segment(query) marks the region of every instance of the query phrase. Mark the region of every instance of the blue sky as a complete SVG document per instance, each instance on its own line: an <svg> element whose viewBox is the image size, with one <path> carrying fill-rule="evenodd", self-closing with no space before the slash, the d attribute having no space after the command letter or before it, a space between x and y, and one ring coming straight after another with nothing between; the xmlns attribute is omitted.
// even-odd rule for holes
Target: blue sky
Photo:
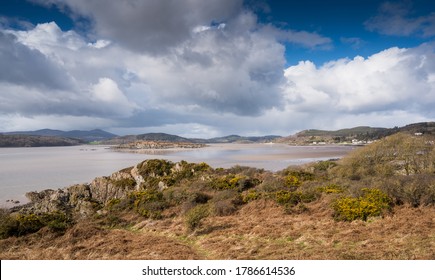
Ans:
<svg viewBox="0 0 435 280"><path fill-rule="evenodd" d="M389 127L434 119L435 91L435 2L426 0L382 1L323 1L307 0L303 1L219 0L162 1L42 0L0 1L0 105L0 131L52 128L59 129L86 129L101 128L120 134L152 132L164 132L193 137L212 137L235 133L243 135L277 134L286 135L308 128L333 129L365 125Z"/></svg>

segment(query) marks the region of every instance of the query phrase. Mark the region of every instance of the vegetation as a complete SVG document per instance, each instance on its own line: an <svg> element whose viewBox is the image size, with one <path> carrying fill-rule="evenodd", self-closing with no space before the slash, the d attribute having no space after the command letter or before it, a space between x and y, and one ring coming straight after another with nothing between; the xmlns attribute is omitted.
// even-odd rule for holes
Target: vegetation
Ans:
<svg viewBox="0 0 435 280"><path fill-rule="evenodd" d="M68 227L72 225L72 220L65 213L59 212L50 212L43 214L38 215L33 213L25 214L9 215L8 211L2 210L0 212L0 238L6 238L12 236L21 236L39 231L41 228L46 227L54 232L64 232Z"/></svg>
<svg viewBox="0 0 435 280"><path fill-rule="evenodd" d="M186 225L188 230L191 231L195 230L195 229L201 225L201 221L209 215L209 210L207 205L203 204L199 205L198 205L191 209L186 213L185 220Z"/></svg>
<svg viewBox="0 0 435 280"><path fill-rule="evenodd" d="M363 195L357 198L351 197L344 197L337 199L333 205L333 208L335 212L334 217L339 220L352 221L357 219L361 219L365 221L370 217L380 216L385 210L389 210L391 206L391 200L388 195L384 193L378 189L372 189L362 188Z"/></svg>
<svg viewBox="0 0 435 280"><path fill-rule="evenodd" d="M384 176L389 177L399 175L411 175L427 173L432 174L435 170L435 166L434 143L430 137L420 136L411 136L401 133L387 137L381 141L376 142L362 149L358 149L352 154L344 159L343 163L340 167L341 176L350 178L356 180L373 176Z"/></svg>

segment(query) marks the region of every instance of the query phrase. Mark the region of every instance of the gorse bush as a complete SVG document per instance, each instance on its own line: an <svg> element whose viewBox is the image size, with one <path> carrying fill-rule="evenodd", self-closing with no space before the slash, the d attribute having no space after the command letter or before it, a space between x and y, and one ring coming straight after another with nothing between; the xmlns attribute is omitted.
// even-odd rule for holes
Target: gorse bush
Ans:
<svg viewBox="0 0 435 280"><path fill-rule="evenodd" d="M70 227L72 223L72 219L68 217L65 213L61 212L51 212L39 216L39 219L42 224L52 230L52 231L61 232L65 231L68 227Z"/></svg>
<svg viewBox="0 0 435 280"><path fill-rule="evenodd" d="M164 198L162 193L156 190L146 190L144 191L132 192L129 197L130 202L131 202L135 211L141 215L147 218L158 219L162 217L161 214L163 210L167 207L167 203Z"/></svg>
<svg viewBox="0 0 435 280"><path fill-rule="evenodd" d="M314 192L290 191L279 191L275 193L275 199L279 204L286 205L293 205L294 206L302 202L307 203L312 202L318 199L319 197L319 193Z"/></svg>
<svg viewBox="0 0 435 280"><path fill-rule="evenodd" d="M254 187L260 183L259 179L254 178L250 178L244 175L238 174L230 174L219 177L211 179L208 184L208 187L215 190L236 190L241 191L249 189Z"/></svg>
<svg viewBox="0 0 435 280"><path fill-rule="evenodd" d="M392 202L388 195L378 189L374 189L362 188L363 195L359 197L343 197L336 200L333 205L334 212L334 216L337 220L352 221L358 219L366 221L369 217L379 216L391 208Z"/></svg>
<svg viewBox="0 0 435 280"><path fill-rule="evenodd" d="M302 182L306 181L310 181L315 179L315 175L313 173L306 171L292 168L288 168L282 171L282 172L286 179L286 184L288 184L288 186L292 186L296 185L297 186L301 184Z"/></svg>
<svg viewBox="0 0 435 280"><path fill-rule="evenodd" d="M242 201L245 203L259 199L263 197L263 193L261 193L256 190L249 190L249 191L243 194L242 197Z"/></svg>
<svg viewBox="0 0 435 280"><path fill-rule="evenodd" d="M285 186L289 188L295 188L295 189L301 185L301 182L297 176L291 175L287 175L285 178Z"/></svg>
<svg viewBox="0 0 435 280"><path fill-rule="evenodd" d="M209 216L210 212L209 207L207 204L200 204L189 210L185 215L185 222L186 226L189 231L193 231L194 230L200 226L203 219Z"/></svg>
<svg viewBox="0 0 435 280"><path fill-rule="evenodd" d="M63 232L72 225L72 221L65 213L59 212L51 212L38 215L33 213L29 214L20 214L10 215L6 210L2 210L0 216L0 238L6 238L12 236L21 236L39 231L41 228L45 227L49 228L52 232Z"/></svg>
<svg viewBox="0 0 435 280"><path fill-rule="evenodd" d="M317 189L318 191L324 193L328 194L337 193L341 193L343 192L345 188L343 186L335 184L330 184L325 186L319 187Z"/></svg>

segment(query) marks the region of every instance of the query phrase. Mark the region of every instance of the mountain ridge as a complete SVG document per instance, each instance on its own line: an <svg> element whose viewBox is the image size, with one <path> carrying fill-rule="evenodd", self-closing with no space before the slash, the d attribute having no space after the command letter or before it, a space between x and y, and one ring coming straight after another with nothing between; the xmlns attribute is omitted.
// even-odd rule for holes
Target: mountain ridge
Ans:
<svg viewBox="0 0 435 280"><path fill-rule="evenodd" d="M68 131L56 130L46 128L38 130L30 131L21 131L5 132L1 134L6 135L20 135L43 136L49 136L67 138L72 138L81 140L87 142L100 141L112 138L118 136L118 135L110 133L106 131L100 129L86 130L72 130Z"/></svg>
<svg viewBox="0 0 435 280"><path fill-rule="evenodd" d="M421 122L409 124L401 127L386 128L382 127L359 126L334 130L309 129L300 131L292 135L286 136L271 135L259 136L242 136L234 134L226 136L206 139L200 138L188 138L176 135L166 133L156 132L133 135L129 135L119 136L100 129L88 130L75 130L67 131L48 129L43 129L32 131L20 131L0 133L0 135L17 135L58 137L66 139L76 139L80 140L77 145L86 143L95 142L105 145L117 145L131 143L137 141L148 141L163 142L211 144L212 143L265 143L274 142L292 144L298 145L302 144L323 143L346 143L353 140L364 141L373 141L400 132L415 134L435 134L435 122ZM50 139L48 146L53 145ZM37 141L43 141L42 137ZM37 145L43 145L42 142Z"/></svg>

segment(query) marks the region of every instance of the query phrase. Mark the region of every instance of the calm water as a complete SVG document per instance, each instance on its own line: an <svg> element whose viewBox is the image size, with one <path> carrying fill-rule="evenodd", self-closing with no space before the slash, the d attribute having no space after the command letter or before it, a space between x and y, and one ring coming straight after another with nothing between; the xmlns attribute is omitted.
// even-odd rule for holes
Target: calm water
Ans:
<svg viewBox="0 0 435 280"><path fill-rule="evenodd" d="M24 194L30 191L37 191L49 188L62 188L73 184L89 182L95 177L109 175L118 170L135 164L145 159L158 158L167 159L175 162L183 159L192 162L206 162L214 167L230 167L237 164L257 167L275 171L283 169L290 165L300 164L317 160L342 157L354 147L317 146L313 147L300 147L277 144L214 144L202 149L165 151L159 150L142 153L116 152L104 146L45 147L37 148L0 148L0 206L11 206L5 201L9 199L18 200L22 202L26 201Z"/></svg>

